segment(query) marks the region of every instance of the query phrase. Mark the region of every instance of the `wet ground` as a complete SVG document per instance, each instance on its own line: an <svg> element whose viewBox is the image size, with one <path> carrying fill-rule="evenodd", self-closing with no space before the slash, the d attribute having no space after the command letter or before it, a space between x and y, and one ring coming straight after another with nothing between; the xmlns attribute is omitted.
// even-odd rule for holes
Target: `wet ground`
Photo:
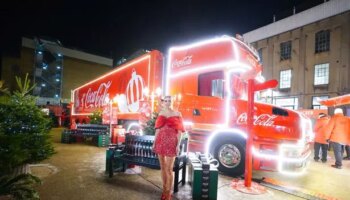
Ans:
<svg viewBox="0 0 350 200"><path fill-rule="evenodd" d="M60 134L63 129L53 129L53 139L55 143L56 154L49 159L31 167L32 173L42 178L43 184L37 188L40 194L41 199L46 200L60 200L64 199L73 200L102 200L106 199L131 200L150 200L159 199L161 192L161 181L159 171L146 168L141 168L141 174L133 174L117 173L113 178L109 178L105 173L105 154L106 148L81 143L77 144L64 144L60 143ZM342 170L336 169L330 167L334 162L331 154L328 163L321 163L311 162L307 172L304 176L296 177L287 177L277 173L255 171L252 176L259 179L263 177L267 178L278 185L282 185L286 188L298 191L304 194L309 194L316 196L320 199L350 199L350 161L344 161ZM267 193L260 195L253 195L240 192L231 188L232 177L219 175L218 194L218 200L235 199L273 199L271 200L306 199L285 192L266 187ZM191 188L188 184L180 188L178 192L173 199L191 199Z"/></svg>

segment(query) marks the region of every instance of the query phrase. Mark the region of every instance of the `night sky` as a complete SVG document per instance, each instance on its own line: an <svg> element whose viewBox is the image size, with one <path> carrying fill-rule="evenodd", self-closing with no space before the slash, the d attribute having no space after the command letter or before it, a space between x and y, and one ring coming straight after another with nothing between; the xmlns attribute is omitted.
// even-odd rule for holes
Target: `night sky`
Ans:
<svg viewBox="0 0 350 200"><path fill-rule="evenodd" d="M277 20L291 14L295 4L297 13L324 1L322 0L234 0L218 0L214 1L196 0L147 0L141 1L131 0L97 1L87 0L83 1L33 0L13 1L0 1L0 17L1 27L0 31L2 52L11 47L14 39L23 36L31 37L42 36L58 39L63 46L95 54L117 59L123 56L127 57L139 49L157 49L165 52L168 47L206 38L225 34L234 35L238 33L242 34L268 24L272 22L274 13Z"/></svg>

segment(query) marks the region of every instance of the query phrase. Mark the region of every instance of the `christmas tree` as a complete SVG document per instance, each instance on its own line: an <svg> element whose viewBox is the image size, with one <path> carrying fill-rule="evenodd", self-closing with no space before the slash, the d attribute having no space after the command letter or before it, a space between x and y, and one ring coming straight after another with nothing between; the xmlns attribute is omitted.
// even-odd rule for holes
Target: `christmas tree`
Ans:
<svg viewBox="0 0 350 200"><path fill-rule="evenodd" d="M152 116L146 123L146 125L143 129L144 136L145 135L155 135L155 122L158 116L158 113L154 112L153 111Z"/></svg>
<svg viewBox="0 0 350 200"><path fill-rule="evenodd" d="M30 81L27 74L23 82L20 78L16 77L17 84L19 89L11 94L7 103L0 103L0 176L3 175L11 174L14 169L19 166L24 164L38 162L47 158L54 154L54 149L49 135L50 127L50 119L46 117L42 111L35 105L36 98L28 93L35 87L30 85Z"/></svg>

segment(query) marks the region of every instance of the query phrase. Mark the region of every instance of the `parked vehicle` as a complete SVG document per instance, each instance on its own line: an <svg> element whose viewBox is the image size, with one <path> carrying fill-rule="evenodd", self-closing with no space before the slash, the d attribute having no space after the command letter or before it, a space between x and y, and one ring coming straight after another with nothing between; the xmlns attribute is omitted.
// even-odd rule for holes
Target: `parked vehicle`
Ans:
<svg viewBox="0 0 350 200"><path fill-rule="evenodd" d="M246 129L247 121L247 97L246 80L251 79L258 81L265 81L261 75L262 66L259 62L259 56L254 49L239 39L226 36L186 45L170 48L167 58L160 52L155 50L119 66L114 70L72 91L72 118L89 115L95 110L110 106L117 108L118 123L126 127L142 118L141 116L156 110L159 104L159 96L167 94L173 96L173 107L181 112L188 130L189 138L189 150L193 152L197 151L211 153L219 162L219 170L232 175L240 175L244 173L245 162L246 139L253 136L253 168L261 170L277 170L284 173L299 173L303 171L310 153L309 141L312 131L310 120L296 112L265 103L255 103L254 127L250 135Z"/></svg>

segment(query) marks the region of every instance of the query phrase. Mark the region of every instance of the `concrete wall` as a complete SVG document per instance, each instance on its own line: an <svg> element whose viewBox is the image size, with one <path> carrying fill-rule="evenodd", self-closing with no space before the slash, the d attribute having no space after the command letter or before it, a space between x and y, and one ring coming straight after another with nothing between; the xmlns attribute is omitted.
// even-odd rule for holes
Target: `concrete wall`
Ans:
<svg viewBox="0 0 350 200"><path fill-rule="evenodd" d="M86 83L99 76L106 73L113 69L109 66L107 66L86 61L80 60L74 58L64 57L63 66L63 87L62 98L68 98L70 99L71 94L71 90L76 88L80 86L85 83Z"/></svg>

